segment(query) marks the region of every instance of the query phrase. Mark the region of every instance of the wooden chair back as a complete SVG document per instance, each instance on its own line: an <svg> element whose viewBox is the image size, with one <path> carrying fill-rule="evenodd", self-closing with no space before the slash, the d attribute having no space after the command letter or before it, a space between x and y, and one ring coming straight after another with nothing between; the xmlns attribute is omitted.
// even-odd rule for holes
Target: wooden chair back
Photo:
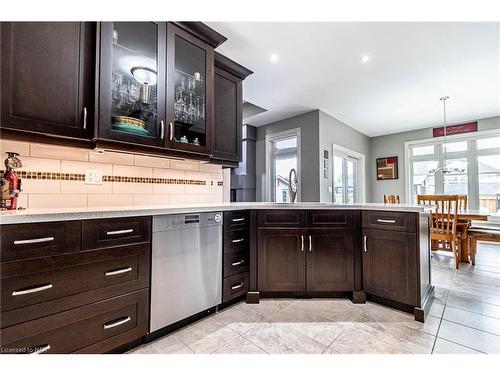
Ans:
<svg viewBox="0 0 500 375"><path fill-rule="evenodd" d="M417 204L427 204L435 206L431 214L431 218L430 222L431 228L431 239L434 240L455 241L457 232L457 219L459 204L459 195L417 195Z"/></svg>
<svg viewBox="0 0 500 375"><path fill-rule="evenodd" d="M468 199L467 195L458 195L458 209L461 210L467 210Z"/></svg>
<svg viewBox="0 0 500 375"><path fill-rule="evenodd" d="M384 203L387 204L399 204L400 202L400 196L398 195L384 195Z"/></svg>

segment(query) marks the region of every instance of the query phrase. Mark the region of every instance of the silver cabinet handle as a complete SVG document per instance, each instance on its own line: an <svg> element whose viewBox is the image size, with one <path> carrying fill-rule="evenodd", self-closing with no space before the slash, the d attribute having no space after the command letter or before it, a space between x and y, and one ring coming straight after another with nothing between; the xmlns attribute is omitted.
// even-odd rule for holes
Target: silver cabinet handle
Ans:
<svg viewBox="0 0 500 375"><path fill-rule="evenodd" d="M305 236L301 235L301 252L305 251L304 250L304 237Z"/></svg>
<svg viewBox="0 0 500 375"><path fill-rule="evenodd" d="M41 347L37 350L30 354L41 354L46 352L50 350L51 348L52 347L48 344L46 345L45 345Z"/></svg>
<svg viewBox="0 0 500 375"><path fill-rule="evenodd" d="M122 234L131 233L135 230L131 229L123 229L125 230L108 231L107 230L106 235L115 235Z"/></svg>
<svg viewBox="0 0 500 375"><path fill-rule="evenodd" d="M312 237L313 236L309 235L309 252L312 252Z"/></svg>
<svg viewBox="0 0 500 375"><path fill-rule="evenodd" d="M45 238L40 238L24 240L16 240L14 241L14 245L32 244L37 243L41 243L53 241L56 238L52 237L43 237Z"/></svg>
<svg viewBox="0 0 500 375"><path fill-rule="evenodd" d="M128 322L129 321L132 319L128 316L127 317L113 322L104 324L103 327L104 329L108 329L116 327Z"/></svg>
<svg viewBox="0 0 500 375"><path fill-rule="evenodd" d="M45 285L28 289L21 290L12 292L12 296L16 296L30 294L46 290L51 288L54 286L51 284L47 284Z"/></svg>
<svg viewBox="0 0 500 375"><path fill-rule="evenodd" d="M235 262L231 263L232 266L235 267L245 263L245 261L243 260L242 260Z"/></svg>
<svg viewBox="0 0 500 375"><path fill-rule="evenodd" d="M240 239L235 239L230 242L234 243L237 243L245 241L245 239L243 238L238 238Z"/></svg>
<svg viewBox="0 0 500 375"><path fill-rule="evenodd" d="M160 131L161 131L160 135L160 139L164 140L164 134L165 130L164 121L162 121L164 120L160 121Z"/></svg>
<svg viewBox="0 0 500 375"><path fill-rule="evenodd" d="M105 272L105 276L111 276L126 273L131 271L132 269L132 267L127 267L129 268L117 269L119 270Z"/></svg>
<svg viewBox="0 0 500 375"><path fill-rule="evenodd" d="M366 234L363 238L363 242L364 252L367 252L367 238Z"/></svg>
<svg viewBox="0 0 500 375"><path fill-rule="evenodd" d="M172 141L173 141L174 136L173 127L173 122L170 122L169 125L169 140Z"/></svg>
<svg viewBox="0 0 500 375"><path fill-rule="evenodd" d="M231 290L236 290L241 288L245 285L244 284L243 282L239 284L231 287Z"/></svg>
<svg viewBox="0 0 500 375"><path fill-rule="evenodd" d="M83 109L83 129L86 130L87 126L87 109L85 106Z"/></svg>
<svg viewBox="0 0 500 375"><path fill-rule="evenodd" d="M231 220L233 221L231 222L240 222L245 220L245 218L236 218Z"/></svg>
<svg viewBox="0 0 500 375"><path fill-rule="evenodd" d="M396 223L396 220L379 219L378 220L377 218L377 222L384 223L394 223L392 224Z"/></svg>

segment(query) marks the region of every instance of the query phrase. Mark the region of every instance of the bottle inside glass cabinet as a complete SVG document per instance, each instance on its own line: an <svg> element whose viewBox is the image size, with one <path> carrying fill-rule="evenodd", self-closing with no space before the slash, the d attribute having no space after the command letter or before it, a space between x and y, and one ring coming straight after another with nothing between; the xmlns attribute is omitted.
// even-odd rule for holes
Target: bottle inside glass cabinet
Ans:
<svg viewBox="0 0 500 375"><path fill-rule="evenodd" d="M122 132L137 136L154 138L158 137L158 127L157 123L158 111L157 91L158 41L158 25L150 22L113 22L112 41L112 68L111 77L112 81L111 88L112 92L111 99L111 128L115 131Z"/></svg>
<svg viewBox="0 0 500 375"><path fill-rule="evenodd" d="M196 146L206 146L206 68L205 64L206 58L206 51L199 47L176 35L175 40L175 59L174 82L174 118L173 141Z"/></svg>

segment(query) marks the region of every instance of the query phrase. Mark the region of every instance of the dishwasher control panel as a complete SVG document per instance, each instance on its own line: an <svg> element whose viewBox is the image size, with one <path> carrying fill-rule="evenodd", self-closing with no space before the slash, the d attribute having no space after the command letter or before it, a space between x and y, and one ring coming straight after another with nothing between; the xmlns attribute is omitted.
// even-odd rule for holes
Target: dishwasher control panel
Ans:
<svg viewBox="0 0 500 375"><path fill-rule="evenodd" d="M177 229L193 228L198 227L216 225L222 225L222 212L209 212L207 213L184 214L164 215L159 215L154 217L153 224L153 232Z"/></svg>

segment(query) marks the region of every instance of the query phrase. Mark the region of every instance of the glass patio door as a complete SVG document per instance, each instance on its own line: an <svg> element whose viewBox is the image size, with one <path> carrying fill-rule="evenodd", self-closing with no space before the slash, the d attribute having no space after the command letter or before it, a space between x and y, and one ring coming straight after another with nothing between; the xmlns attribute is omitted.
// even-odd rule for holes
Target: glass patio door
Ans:
<svg viewBox="0 0 500 375"><path fill-rule="evenodd" d="M342 153L334 153L333 158L333 202L338 204L349 203L353 203L358 201L358 183L357 179L358 169L358 160Z"/></svg>
<svg viewBox="0 0 500 375"><path fill-rule="evenodd" d="M297 158L297 137L294 136L272 141L272 153L271 157L272 181L271 195L272 201L280 203L285 203L290 201L288 188L290 183L289 178L290 170L295 169L298 173Z"/></svg>

